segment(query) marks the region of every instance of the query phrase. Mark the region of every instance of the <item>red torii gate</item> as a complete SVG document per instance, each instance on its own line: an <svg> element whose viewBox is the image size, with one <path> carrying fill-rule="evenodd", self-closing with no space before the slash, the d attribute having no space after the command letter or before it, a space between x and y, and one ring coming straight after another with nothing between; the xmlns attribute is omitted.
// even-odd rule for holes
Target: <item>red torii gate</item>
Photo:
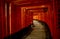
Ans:
<svg viewBox="0 0 60 39"><path fill-rule="evenodd" d="M1 16L0 16L1 19L0 19L1 21L0 22L1 24L0 24L1 26L0 26L0 32L1 32L0 38L6 37L5 36L8 36L9 34L17 32L18 30L21 30L22 28L26 26L23 26L24 23L22 23L22 19L21 18L23 18L23 17L21 17L21 7L24 6L23 4L22 6L17 6L13 4L11 5L11 17L9 16L9 7L10 5L9 4L7 5L8 8L7 8L8 11L7 12L8 12L8 14L7 14L7 20L8 21L7 24L8 26L6 26L6 16L5 16L5 7L4 6L5 4L3 3L3 1L1 0L0 4L1 3L1 6L0 7L1 9L0 9L1 11L0 11L1 13L0 12ZM50 6L50 8L48 8L49 9L49 14L48 15L43 15L46 16L46 17L44 17L45 19L42 18L42 20L44 20L47 23L47 21L48 21L48 25L51 30L51 32L53 34L53 37L54 39L58 39L58 35L57 35L57 29L56 29L57 28L57 15L56 14L57 14L57 6L55 5L56 4L55 1L53 0L54 2L52 3L53 6ZM49 16L50 18L48 18L50 21L47 20L47 16ZM30 22L27 22L27 24L24 24L26 25L29 24ZM52 12L51 8L53 8L53 13ZM52 14L53 14L53 17L52 17ZM10 23L12 24L10 25ZM49 19L52 18L52 19ZM10 20L10 19L12 19ZM31 20L29 19L29 20ZM12 21L10 22L10 21ZM54 25L52 26L52 25ZM6 29L8 29L6 30ZM10 30L12 30L10 31ZM27 5L28 6L28 5ZM51 14L52 13L52 14ZM33 15L32 15L33 16ZM30 17L30 16L29 16ZM42 16L41 16L42 17ZM53 22L53 23L52 22ZM21 24L22 23L22 24Z"/></svg>

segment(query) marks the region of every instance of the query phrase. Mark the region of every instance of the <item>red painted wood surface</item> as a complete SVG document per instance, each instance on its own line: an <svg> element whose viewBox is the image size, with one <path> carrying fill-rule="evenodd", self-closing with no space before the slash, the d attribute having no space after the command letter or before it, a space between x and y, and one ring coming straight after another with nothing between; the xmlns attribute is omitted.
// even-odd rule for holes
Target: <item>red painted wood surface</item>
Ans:
<svg viewBox="0 0 60 39"><path fill-rule="evenodd" d="M32 14L32 12L29 12L29 14L27 14L25 12L22 14L22 12L21 12L21 6L18 5L17 6L13 4L11 5L11 34L15 33L15 32L17 32L31 23L34 15ZM48 14L47 13L42 13L42 14L40 14L40 19L38 15L38 19L41 20L47 23L50 29L52 36L53 36L53 39L59 39L60 34L59 33L60 31L59 31L60 29L57 29L57 26L56 23L57 23L57 19L56 19L57 17L56 17L57 15L56 15L57 14L57 9L56 8L58 7L55 4L54 5L52 4L49 6L49 8L48 7L49 11L48 11ZM7 26L7 30L6 30L6 18L5 18L5 8L4 8L4 2L2 0L0 1L0 31L1 33L0 33L0 39L2 39L3 37L8 36L10 34L10 25L9 24L10 22L9 21L10 18L9 18L9 10L8 10L8 14L7 15L8 15L7 20L8 21L7 24L8 26ZM36 5L38 6L39 5L39 3L36 4L33 3L33 4L25 5L25 6L30 6L31 5L31 6L36 6ZM40 5L44 4L44 3L47 3L47 5L49 5L49 3L45 2L41 4L40 2ZM53 8L53 11L52 11L52 8ZM51 5L53 5L52 7ZM19 1L18 4L19 4ZM24 5L21 5L24 6ZM14 2L15 3L15 2ZM9 6L9 5L8 6ZM27 10L26 10L27 11ZM28 13L28 12L27 13Z"/></svg>
<svg viewBox="0 0 60 39"><path fill-rule="evenodd" d="M12 7L11 14L11 33L14 33L19 31L20 29L21 31L21 9L22 8L18 7L12 5L11 9Z"/></svg>
<svg viewBox="0 0 60 39"><path fill-rule="evenodd" d="M33 18L33 13L28 11L27 9L25 12L25 18L24 16L25 20L25 25L26 27L31 24L32 24Z"/></svg>
<svg viewBox="0 0 60 39"><path fill-rule="evenodd" d="M4 5L5 7L4 0L0 0L0 39L3 39L4 36L6 36L6 28L5 25L6 27L5 20L5 9Z"/></svg>

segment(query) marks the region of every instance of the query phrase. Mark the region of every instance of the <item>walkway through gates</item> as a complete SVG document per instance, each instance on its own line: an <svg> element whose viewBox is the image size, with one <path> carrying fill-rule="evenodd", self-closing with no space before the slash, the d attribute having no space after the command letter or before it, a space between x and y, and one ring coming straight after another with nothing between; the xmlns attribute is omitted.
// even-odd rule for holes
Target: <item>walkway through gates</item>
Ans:
<svg viewBox="0 0 60 39"><path fill-rule="evenodd" d="M24 36L26 37L22 39L52 39L51 36L51 34L47 24L41 21L40 22L37 20L33 20L33 25L31 25L33 29L33 30L28 36Z"/></svg>

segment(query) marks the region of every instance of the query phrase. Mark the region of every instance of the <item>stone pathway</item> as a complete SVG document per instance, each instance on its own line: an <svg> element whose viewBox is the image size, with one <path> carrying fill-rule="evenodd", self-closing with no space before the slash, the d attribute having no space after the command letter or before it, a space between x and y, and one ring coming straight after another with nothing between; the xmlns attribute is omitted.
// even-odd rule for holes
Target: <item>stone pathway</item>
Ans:
<svg viewBox="0 0 60 39"><path fill-rule="evenodd" d="M33 23L35 27L33 27L33 31L29 34L31 35L29 35L24 39L46 39L46 35L45 28L41 23L35 20L33 20Z"/></svg>

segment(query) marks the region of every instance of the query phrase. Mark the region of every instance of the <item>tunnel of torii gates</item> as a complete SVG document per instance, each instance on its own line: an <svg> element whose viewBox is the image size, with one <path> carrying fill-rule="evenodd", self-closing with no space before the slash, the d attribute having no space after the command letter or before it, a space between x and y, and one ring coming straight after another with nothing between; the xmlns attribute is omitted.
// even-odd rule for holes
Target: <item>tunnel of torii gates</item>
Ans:
<svg viewBox="0 0 60 39"><path fill-rule="evenodd" d="M58 8L59 4L58 6L59 1L57 0L28 0L30 1L26 0L1 0L0 3L0 39L2 39L7 36L19 31L20 30L26 27L30 24L32 23L33 19L35 19L46 22L47 23L49 28L51 32L52 38L55 39L59 39L60 37L59 38L60 35L59 33L60 31L59 32L60 28L57 27L59 27L57 23L58 23L58 18L57 20L58 16L57 18L58 14L57 16L58 12L59 11L57 11L59 7Z"/></svg>

